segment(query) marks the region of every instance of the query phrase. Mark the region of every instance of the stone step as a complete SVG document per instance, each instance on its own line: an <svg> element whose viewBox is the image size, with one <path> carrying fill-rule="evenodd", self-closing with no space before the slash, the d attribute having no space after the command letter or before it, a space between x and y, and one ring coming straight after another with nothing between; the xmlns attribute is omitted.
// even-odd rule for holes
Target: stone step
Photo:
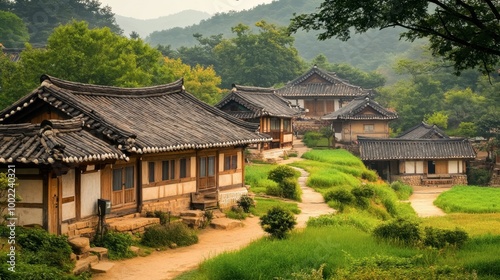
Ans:
<svg viewBox="0 0 500 280"><path fill-rule="evenodd" d="M90 251L90 239L85 237L78 237L70 239L68 241L72 249L75 254L80 255L84 254Z"/></svg>
<svg viewBox="0 0 500 280"><path fill-rule="evenodd" d="M91 264L91 272L96 273L105 273L112 269L114 265L114 263L103 261L105 262L100 262L96 264Z"/></svg>
<svg viewBox="0 0 500 280"><path fill-rule="evenodd" d="M202 217L203 215L203 211L199 210L185 210L187 211L182 211L180 214L181 217Z"/></svg>
<svg viewBox="0 0 500 280"><path fill-rule="evenodd" d="M243 223L241 221L227 218L216 218L211 221L211 227L215 229L219 229L228 230L239 227L243 227Z"/></svg>
<svg viewBox="0 0 500 280"><path fill-rule="evenodd" d="M99 261L99 260L98 256L94 255L90 255L89 257L81 259L76 261L75 267L73 270L73 274L78 275L86 271L89 271L91 267L91 265L97 264Z"/></svg>
<svg viewBox="0 0 500 280"><path fill-rule="evenodd" d="M98 257L100 261L105 260L108 258L108 249L103 247L94 247L90 248L90 253L94 254L94 255L98 256Z"/></svg>

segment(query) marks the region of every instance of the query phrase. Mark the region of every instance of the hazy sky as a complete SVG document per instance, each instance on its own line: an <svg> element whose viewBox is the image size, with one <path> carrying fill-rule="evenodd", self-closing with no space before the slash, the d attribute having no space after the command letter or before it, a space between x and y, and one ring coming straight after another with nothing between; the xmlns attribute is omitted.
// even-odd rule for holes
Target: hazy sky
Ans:
<svg viewBox="0 0 500 280"><path fill-rule="evenodd" d="M210 14L214 14L218 12L226 12L232 10L238 11L251 8L257 5L274 2L272 0L100 0L103 6L109 5L112 9L112 12L118 15L143 19L157 18L159 17L177 13L181 11L191 9L206 12Z"/></svg>

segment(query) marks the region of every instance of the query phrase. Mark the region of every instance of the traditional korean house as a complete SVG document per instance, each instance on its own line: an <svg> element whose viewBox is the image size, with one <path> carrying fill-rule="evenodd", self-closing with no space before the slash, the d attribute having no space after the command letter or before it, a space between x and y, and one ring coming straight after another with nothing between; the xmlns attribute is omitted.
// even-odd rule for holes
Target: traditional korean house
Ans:
<svg viewBox="0 0 500 280"><path fill-rule="evenodd" d="M305 117L317 118L318 119L326 114L336 111L355 98L360 96L364 96L372 92L371 90L362 88L348 83L347 81L337 77L335 73L329 72L322 70L314 65L310 70L294 80L287 83L284 87L277 89L277 93L291 102L295 105L305 109Z"/></svg>
<svg viewBox="0 0 500 280"><path fill-rule="evenodd" d="M184 90L182 80L163 85L143 88L122 88L76 83L42 75L40 86L0 113L0 171L14 168L18 181L17 193L23 198L15 207L19 225L37 224L54 233L73 235L92 232L97 224L97 200L101 199L111 203L109 218L157 210L175 213L195 207L219 206L228 207L247 191L244 187L244 149L247 145L267 142L271 140L268 135L258 134L258 125L242 121L200 101Z"/></svg>
<svg viewBox="0 0 500 280"><path fill-rule="evenodd" d="M376 138L358 137L361 158L368 167L376 170L382 178L391 182L399 180L410 185L447 186L458 184L467 184L466 167L468 162L476 157L476 153L469 141L463 138L450 138L439 128L423 123L401 134L400 138Z"/></svg>
<svg viewBox="0 0 500 280"><path fill-rule="evenodd" d="M330 121L335 133L335 137L341 142L351 143L357 140L358 136L362 136L376 138L385 138L389 137L389 121L399 118L396 113L388 110L369 97L358 97L343 107L334 112L324 116L320 119Z"/></svg>
<svg viewBox="0 0 500 280"><path fill-rule="evenodd" d="M215 106L225 112L237 118L260 125L260 132L271 136L274 139L269 143L265 143L262 149L274 149L291 148L293 141L293 134L292 119L301 115L299 108L293 108L289 101L276 94L275 89L269 88L254 87L237 85L233 84L233 88L231 92L217 104Z"/></svg>

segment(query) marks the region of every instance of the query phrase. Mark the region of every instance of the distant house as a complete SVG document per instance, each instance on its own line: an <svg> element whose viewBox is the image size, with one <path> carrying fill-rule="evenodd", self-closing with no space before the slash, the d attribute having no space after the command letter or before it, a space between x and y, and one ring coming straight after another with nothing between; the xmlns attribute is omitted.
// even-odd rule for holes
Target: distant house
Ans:
<svg viewBox="0 0 500 280"><path fill-rule="evenodd" d="M371 98L367 96L365 97L359 97L348 103L348 104L334 112L321 117L322 120L330 121L335 132L335 136L339 141L346 142L352 142L357 140L358 136L362 136L378 138L385 138L389 137L389 121L399 118L398 115L394 112L387 110Z"/></svg>
<svg viewBox="0 0 500 280"><path fill-rule="evenodd" d="M157 210L175 213L195 207L201 208L217 205L228 207L247 191L244 187L244 148L251 144L261 144L271 140L268 136L257 133L258 125L242 121L200 101L184 90L182 80L163 85L143 88L122 88L76 83L42 75L40 86L0 113L0 168L3 173L9 168L14 168L19 181L18 194L23 198L16 208L19 225L37 224L54 233L73 235L93 232L97 223L97 199L104 199L111 202L111 217Z"/></svg>
<svg viewBox="0 0 500 280"><path fill-rule="evenodd" d="M316 66L314 66L304 74L294 80L287 83L284 87L277 89L276 93L289 100L294 105L304 108L306 112L304 117L318 118L338 110L356 97L365 96L373 91L363 88L348 83L347 81L337 77L335 73L329 72L322 70Z"/></svg>
<svg viewBox="0 0 500 280"><path fill-rule="evenodd" d="M403 133L397 138L376 138L358 137L360 156L367 166L376 170L382 178L391 182L399 180L411 185L441 185L467 184L466 167L468 161L473 160L477 155L468 139L461 138L450 138L439 128L423 123Z"/></svg>
<svg viewBox="0 0 500 280"><path fill-rule="evenodd" d="M21 48L8 48L4 47L0 42L0 50L3 54L4 55L8 57L10 61L14 62L18 62L20 60L20 56L21 52L25 49Z"/></svg>
<svg viewBox="0 0 500 280"><path fill-rule="evenodd" d="M271 136L273 140L269 143L265 143L263 147L265 149L284 148L291 147L293 142L293 132L292 119L301 115L300 110L291 106L289 101L276 94L275 89L271 88L267 88L233 85L232 91L215 106L225 112L237 118L260 125L260 132Z"/></svg>

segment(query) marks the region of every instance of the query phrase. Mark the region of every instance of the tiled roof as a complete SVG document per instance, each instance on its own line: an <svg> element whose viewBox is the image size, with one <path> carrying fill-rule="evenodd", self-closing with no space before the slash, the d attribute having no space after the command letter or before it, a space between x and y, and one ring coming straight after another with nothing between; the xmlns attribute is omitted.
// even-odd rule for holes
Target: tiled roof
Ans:
<svg viewBox="0 0 500 280"><path fill-rule="evenodd" d="M397 138L406 139L430 139L449 138L449 137L445 132L435 125L431 125L424 122L423 122L418 125L414 127L413 127L397 136Z"/></svg>
<svg viewBox="0 0 500 280"><path fill-rule="evenodd" d="M300 115L300 111L296 108L292 108L289 101L276 94L274 88L249 87L247 86L233 85L233 91L224 98L219 103L214 106L237 118L246 119L258 118L262 116L285 117L289 117L289 118ZM231 109L231 102L235 102L243 106L245 109L233 111Z"/></svg>
<svg viewBox="0 0 500 280"><path fill-rule="evenodd" d="M67 120L57 120L45 121L40 124L10 124L0 125L0 163L23 163L46 164L52 164L58 161L68 163L73 163L122 159L128 160L127 156L115 147L96 137L90 133L82 129L83 122L81 118L76 118Z"/></svg>
<svg viewBox="0 0 500 280"><path fill-rule="evenodd" d="M335 73L328 72L320 69L314 65L308 72L288 83L282 88L276 89L278 94L285 97L297 97L320 96L354 97L369 94L371 90L362 88L348 83L347 81L337 77ZM325 82L317 83L303 83L313 75L319 76Z"/></svg>
<svg viewBox="0 0 500 280"><path fill-rule="evenodd" d="M360 156L362 160L399 160L408 159L412 160L421 159L474 159L476 154L472 146L468 140L462 138L452 139L411 139L389 138L384 139L378 138L367 138L358 136L358 141L360 149Z"/></svg>
<svg viewBox="0 0 500 280"><path fill-rule="evenodd" d="M338 110L334 112L324 116L320 119L327 120L388 120L398 119L397 113L389 111L372 99L368 97L360 97L362 98L357 98L350 102L346 105ZM375 114L367 114L362 112L368 107L377 113Z"/></svg>
<svg viewBox="0 0 500 280"><path fill-rule="evenodd" d="M33 103L45 102L51 106L58 109L69 117L82 116L86 129L102 135L117 145L119 149L137 153L153 153L177 150L235 146L270 141L269 136L257 134L258 124L252 124L233 117L207 104L200 101L184 90L182 80L167 84L158 86L139 88L122 88L84 84L66 81L45 75L41 76L41 86L0 113L0 123L12 123L12 118L21 112L28 110Z"/></svg>

